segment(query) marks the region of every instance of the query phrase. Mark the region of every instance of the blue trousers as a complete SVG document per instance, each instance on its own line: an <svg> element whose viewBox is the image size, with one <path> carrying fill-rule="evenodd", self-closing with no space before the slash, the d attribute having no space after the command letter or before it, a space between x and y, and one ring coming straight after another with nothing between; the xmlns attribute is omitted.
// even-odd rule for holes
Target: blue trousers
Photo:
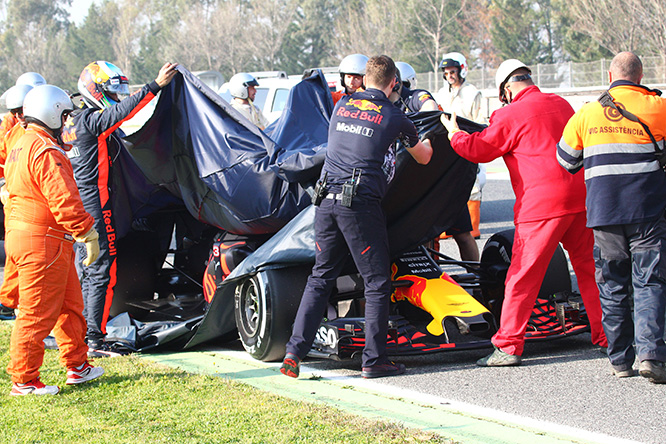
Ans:
<svg viewBox="0 0 666 444"><path fill-rule="evenodd" d="M595 245L594 250L596 277L600 292L603 325L608 341L608 355L612 365L622 367L631 366L634 362L637 352L639 361L648 360L666 361L666 347L664 340L666 301L666 219L661 217L654 221L632 224L598 227L594 228ZM631 301L633 295L633 319Z"/></svg>
<svg viewBox="0 0 666 444"><path fill-rule="evenodd" d="M83 266L83 260L87 257L85 244L76 243L76 268L81 284L84 306L83 312L87 325L87 331L86 335L88 340L102 340L106 334L106 325L109 319L109 314L113 299L117 277L116 272L116 233L115 222L110 210L103 210L99 205L99 200L93 197L84 199L84 209L95 218L94 228L98 231L100 252L97 260L89 266Z"/></svg>
<svg viewBox="0 0 666 444"><path fill-rule="evenodd" d="M356 197L351 208L343 207L339 200L325 199L316 210L315 219L316 261L311 275L308 280L296 317L291 338L286 347L287 353L293 353L303 359L310 350L318 327L322 319L337 278L340 274L350 253L364 281L365 311L365 345L362 359L363 367L389 362L386 353L388 326L389 304L391 291L389 251L385 216L378 200L362 200Z"/></svg>

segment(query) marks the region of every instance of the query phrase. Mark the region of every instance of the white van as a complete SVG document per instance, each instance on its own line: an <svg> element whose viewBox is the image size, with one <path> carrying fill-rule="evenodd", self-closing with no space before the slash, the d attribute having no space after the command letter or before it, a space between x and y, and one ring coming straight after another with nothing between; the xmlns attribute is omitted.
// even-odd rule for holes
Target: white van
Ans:
<svg viewBox="0 0 666 444"><path fill-rule="evenodd" d="M289 93L292 87L301 81L300 77L296 78L290 78L285 75L284 76L274 77L270 78L268 77L255 76L259 84L256 88L256 94L254 103L263 113L270 123L274 122L281 114L286 104ZM227 102L231 102L232 98L229 92L227 82L218 90L218 94Z"/></svg>
<svg viewBox="0 0 666 444"><path fill-rule="evenodd" d="M257 93L255 97L254 103L263 113L271 123L280 116L286 105L290 90L294 86L302 80L302 75L287 76L283 71L272 71L270 72L262 72L250 73L255 77L259 84L256 88ZM334 91L340 87L339 76L336 66L332 68L321 68L325 76L330 90ZM218 94L229 103L232 98L228 90L228 81L218 90Z"/></svg>

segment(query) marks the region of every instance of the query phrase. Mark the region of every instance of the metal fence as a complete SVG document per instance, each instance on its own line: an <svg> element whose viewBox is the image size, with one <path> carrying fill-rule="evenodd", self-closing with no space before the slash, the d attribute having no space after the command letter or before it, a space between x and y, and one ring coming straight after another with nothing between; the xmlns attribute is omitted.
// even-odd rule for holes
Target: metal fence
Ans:
<svg viewBox="0 0 666 444"><path fill-rule="evenodd" d="M606 58L598 61L576 63L572 62L553 64L540 64L531 66L532 76L536 84L541 88L560 88L564 89L577 88L605 88L608 84L608 70L611 60ZM646 85L666 85L666 66L661 57L643 57L644 77L642 83ZM467 80L478 88L491 90L496 88L495 81L495 75L496 69L473 69L468 72ZM417 75L418 87L434 92L438 91L444 84L441 73L426 72Z"/></svg>

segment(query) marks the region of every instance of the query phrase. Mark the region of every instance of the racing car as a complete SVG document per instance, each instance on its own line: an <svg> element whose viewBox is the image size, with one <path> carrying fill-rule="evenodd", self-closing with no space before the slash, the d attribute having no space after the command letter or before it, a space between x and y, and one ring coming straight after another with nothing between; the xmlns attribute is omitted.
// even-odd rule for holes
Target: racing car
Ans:
<svg viewBox="0 0 666 444"><path fill-rule="evenodd" d="M439 352L460 349L491 347L490 338L498 327L504 293L504 282L510 262L513 239L513 229L493 234L486 243L479 262L459 261L422 245L400 256L391 265L393 289L387 351L392 355L402 355ZM256 359L270 361L282 359L291 328L312 262L283 268L265 268L237 280L233 286L233 316L238 335L246 351ZM361 352L365 343L363 281L350 262L348 268L337 280L336 286L316 335L310 356L334 359L348 359ZM559 246L552 259L542 285L529 323L526 337L528 341L553 339L589 331L589 325L580 295L573 293L567 260ZM228 240L221 236L215 240L205 277L204 296L211 304L216 297L226 298L217 285L229 276L230 268L252 252L252 241L235 238ZM228 299L223 305L232 305Z"/></svg>

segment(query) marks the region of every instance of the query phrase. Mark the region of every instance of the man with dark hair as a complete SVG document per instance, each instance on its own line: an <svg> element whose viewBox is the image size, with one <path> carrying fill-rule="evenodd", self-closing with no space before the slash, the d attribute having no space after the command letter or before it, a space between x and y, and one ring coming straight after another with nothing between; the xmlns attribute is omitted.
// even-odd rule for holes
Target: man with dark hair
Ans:
<svg viewBox="0 0 666 444"><path fill-rule="evenodd" d="M655 383L666 383L666 347L664 340L666 301L666 221L664 217L666 206L666 176L655 153L663 150L666 136L666 101L660 97L661 92L639 85L643 75L641 60L632 52L621 52L614 57L609 70L610 89L599 100L585 105L568 122L557 150L559 163L567 170L574 173L584 168L587 197L586 203L588 225L593 229L595 244L594 255L603 316L603 325L608 338L608 355L614 374L619 377L634 376L633 364L638 353L640 375Z"/></svg>
<svg viewBox="0 0 666 444"><path fill-rule="evenodd" d="M362 360L362 377L369 378L397 375L405 371L404 365L391 362L386 353L389 307L391 290L389 249L386 222L381 203L395 169L394 142L400 137L407 141L406 148L418 163L427 164L433 154L429 141L420 142L414 124L387 99L396 83L396 68L392 59L383 55L369 59L366 66L366 90L342 97L334 109L329 128L328 146L321 179L326 178L327 187L321 194L322 199L315 213L315 264L304 291L281 370L287 376L298 377L300 361L308 354L337 278L340 274L350 253L359 272L363 276L365 292L365 344ZM342 191L354 189L353 194Z"/></svg>
<svg viewBox="0 0 666 444"><path fill-rule="evenodd" d="M530 68L518 60L510 59L503 62L497 70L496 79L500 100L508 105L493 112L488 128L480 132L469 134L458 129L454 112L450 121L442 114L442 122L447 128L452 147L459 155L473 162L489 162L499 157L503 158L509 171L516 200L514 211L515 234L511 262L506 279L505 299L502 306L499 330L491 339L496 351L476 363L481 366L508 366L521 364L526 328L534 308L534 304L550 261L559 243L568 251L591 326L592 343L603 347L607 344L601 324L601 311L598 291L594 277L593 238L591 230L586 228L584 179L582 175L567 175L556 162L555 147L567 122L574 112L571 106L558 95L542 93L532 80Z"/></svg>

